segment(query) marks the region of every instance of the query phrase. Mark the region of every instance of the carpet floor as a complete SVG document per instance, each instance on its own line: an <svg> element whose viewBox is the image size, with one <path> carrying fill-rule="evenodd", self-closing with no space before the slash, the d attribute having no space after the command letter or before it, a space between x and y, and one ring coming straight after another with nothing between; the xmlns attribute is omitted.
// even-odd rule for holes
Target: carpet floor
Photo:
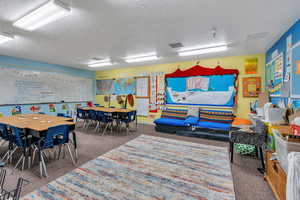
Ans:
<svg viewBox="0 0 300 200"><path fill-rule="evenodd" d="M47 163L47 167L49 178L39 179L39 170L38 166L34 166L33 169L21 171L14 169L10 166L5 167L7 170L7 176L5 184L5 188L14 188L18 179L16 178L23 177L31 182L22 189L22 196L52 181L78 167L89 161L94 159L105 153L122 145L134 139L142 134L147 135L156 136L178 140L210 145L221 147L228 147L228 143L218 141L195 138L159 133L154 130L154 126L150 125L138 125L138 132L133 132L128 135L110 135L103 136L90 130L77 129L77 134L79 149L79 160L76 166L74 166L69 158L58 160L51 160ZM255 169L259 166L259 162L256 158L241 156L235 153L234 158L234 164L231 165L231 169L233 178L234 188L237 200L273 200L275 199L270 189L260 173Z"/></svg>

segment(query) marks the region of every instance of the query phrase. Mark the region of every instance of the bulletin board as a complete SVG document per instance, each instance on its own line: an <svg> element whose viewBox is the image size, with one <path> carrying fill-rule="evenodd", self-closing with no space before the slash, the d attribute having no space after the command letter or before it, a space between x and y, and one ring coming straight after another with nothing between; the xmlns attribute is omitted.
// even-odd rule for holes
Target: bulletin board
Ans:
<svg viewBox="0 0 300 200"><path fill-rule="evenodd" d="M281 96L281 90L283 83L283 68L284 70L283 54L281 53L278 55L268 63L266 65L266 82L268 90L268 91L270 94L270 96Z"/></svg>
<svg viewBox="0 0 300 200"><path fill-rule="evenodd" d="M298 43L298 44L294 46L292 56L292 65L291 82L291 97L294 98L300 98L300 43Z"/></svg>
<svg viewBox="0 0 300 200"><path fill-rule="evenodd" d="M150 77L148 76L142 76L140 77L136 77L136 98L149 98L150 90Z"/></svg>

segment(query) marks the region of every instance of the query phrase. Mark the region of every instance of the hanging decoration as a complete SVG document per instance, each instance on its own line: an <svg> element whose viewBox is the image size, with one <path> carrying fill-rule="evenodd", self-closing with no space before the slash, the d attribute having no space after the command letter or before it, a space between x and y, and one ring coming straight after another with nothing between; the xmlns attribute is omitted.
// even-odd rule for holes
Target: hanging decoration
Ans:
<svg viewBox="0 0 300 200"><path fill-rule="evenodd" d="M18 105L16 106L11 110L11 114L13 115L20 114L22 113L22 109L21 106Z"/></svg>
<svg viewBox="0 0 300 200"><path fill-rule="evenodd" d="M56 108L54 104L49 104L49 112L56 112Z"/></svg>
<svg viewBox="0 0 300 200"><path fill-rule="evenodd" d="M31 106L30 109L30 111L35 112L36 112L40 111L41 107L39 106Z"/></svg>
<svg viewBox="0 0 300 200"><path fill-rule="evenodd" d="M132 94L128 94L130 95L127 95L127 99L128 103L131 107L134 107L134 96Z"/></svg>

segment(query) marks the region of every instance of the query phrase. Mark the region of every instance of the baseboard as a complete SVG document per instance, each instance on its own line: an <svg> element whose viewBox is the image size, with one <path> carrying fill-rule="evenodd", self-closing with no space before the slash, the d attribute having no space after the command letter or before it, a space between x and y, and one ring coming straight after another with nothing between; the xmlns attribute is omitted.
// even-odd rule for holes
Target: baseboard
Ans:
<svg viewBox="0 0 300 200"><path fill-rule="evenodd" d="M140 124L153 125L154 127L155 123L151 122L138 122L138 124Z"/></svg>

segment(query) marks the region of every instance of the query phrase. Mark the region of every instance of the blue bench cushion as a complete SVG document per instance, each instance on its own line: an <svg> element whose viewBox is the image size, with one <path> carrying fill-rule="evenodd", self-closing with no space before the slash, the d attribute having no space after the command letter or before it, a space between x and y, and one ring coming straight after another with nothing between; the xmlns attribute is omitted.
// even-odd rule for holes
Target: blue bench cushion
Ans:
<svg viewBox="0 0 300 200"><path fill-rule="evenodd" d="M195 125L198 123L199 119L199 117L188 116L184 121L184 122L186 126Z"/></svg>
<svg viewBox="0 0 300 200"><path fill-rule="evenodd" d="M174 119L164 118L158 118L160 119L156 119L154 122L155 124L160 125L164 125L177 126L184 127L186 126L185 121L185 120Z"/></svg>
<svg viewBox="0 0 300 200"><path fill-rule="evenodd" d="M199 121L195 127L200 128L205 128L218 130L222 130L229 131L231 127L231 124L223 123L209 122L203 121Z"/></svg>

